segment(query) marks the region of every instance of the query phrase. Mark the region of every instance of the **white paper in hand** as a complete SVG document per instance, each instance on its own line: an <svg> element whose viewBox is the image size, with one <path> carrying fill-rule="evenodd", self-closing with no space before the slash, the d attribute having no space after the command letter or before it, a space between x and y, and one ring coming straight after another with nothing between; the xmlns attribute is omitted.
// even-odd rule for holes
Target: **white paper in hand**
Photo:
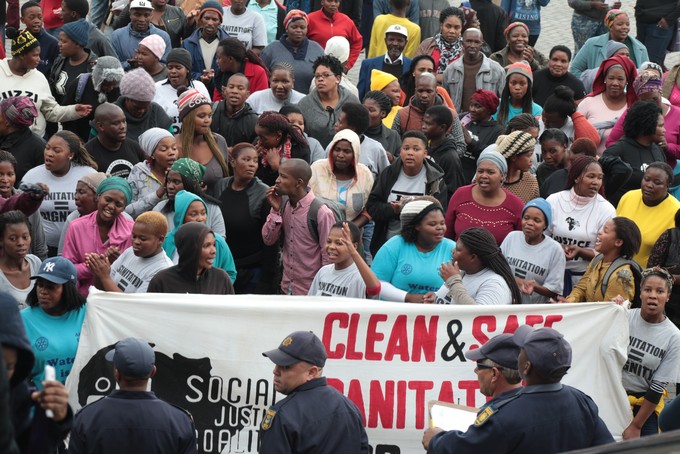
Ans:
<svg viewBox="0 0 680 454"><path fill-rule="evenodd" d="M472 411L459 406L448 406L437 404L433 404L430 410L431 420L432 425L444 429L445 431L458 430L465 432L475 421L477 415L476 411Z"/></svg>

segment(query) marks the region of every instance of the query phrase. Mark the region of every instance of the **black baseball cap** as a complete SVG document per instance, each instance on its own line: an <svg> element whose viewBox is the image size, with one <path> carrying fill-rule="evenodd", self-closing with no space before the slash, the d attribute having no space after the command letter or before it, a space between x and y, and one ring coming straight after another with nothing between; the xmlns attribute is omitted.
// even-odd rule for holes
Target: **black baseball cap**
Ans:
<svg viewBox="0 0 680 454"><path fill-rule="evenodd" d="M517 370L518 358L520 349L513 340L513 334L501 334L492 338L481 347L477 349L466 352L465 357L473 361L479 361L484 359L488 359L507 369Z"/></svg>
<svg viewBox="0 0 680 454"><path fill-rule="evenodd" d="M300 361L304 361L319 367L324 367L327 357L326 351L320 339L312 331L297 331L287 336L276 349L261 353L263 356L267 357L275 364L281 366L290 366Z"/></svg>
<svg viewBox="0 0 680 454"><path fill-rule="evenodd" d="M525 351L527 358L531 363L534 369L543 376L553 378L561 378L571 366L572 354L571 346L561 333L551 328L543 328L535 329L531 326L527 325L523 325L518 327L513 336L513 341L521 348Z"/></svg>
<svg viewBox="0 0 680 454"><path fill-rule="evenodd" d="M114 363L115 368L125 377L136 378L140 379L149 377L152 372L155 365L155 353L151 345L146 340L135 338L127 338L116 343L113 349L106 353L105 359Z"/></svg>

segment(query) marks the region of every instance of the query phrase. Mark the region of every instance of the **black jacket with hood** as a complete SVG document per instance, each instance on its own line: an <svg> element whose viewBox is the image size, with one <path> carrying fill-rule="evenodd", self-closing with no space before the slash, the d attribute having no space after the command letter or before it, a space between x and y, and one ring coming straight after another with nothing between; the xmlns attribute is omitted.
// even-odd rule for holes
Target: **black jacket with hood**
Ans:
<svg viewBox="0 0 680 454"><path fill-rule="evenodd" d="M396 158L391 165L384 169L375 181L367 203L366 208L376 225L370 248L371 253L375 256L379 248L385 243L388 229L389 221L393 219L399 219L399 215L395 213L393 208L387 201L392 188L398 179L403 166L401 158ZM439 200L445 213L447 208L449 198L443 171L431 158L425 158L424 163L426 171L426 195L432 196Z"/></svg>
<svg viewBox="0 0 680 454"><path fill-rule="evenodd" d="M175 243L179 257L178 264L157 273L152 279L148 287L148 293L180 293L203 294L234 294L233 286L228 274L224 270L213 267L205 270L197 276L198 264L202 250L202 246L206 236L210 233L214 233L205 223L189 222L179 228L175 236Z"/></svg>
<svg viewBox="0 0 680 454"><path fill-rule="evenodd" d="M21 453L49 454L57 452L58 445L63 442L72 426L73 420L73 414L70 407L66 419L59 423L47 418L43 409L31 400L31 392L36 391L29 386L28 378L34 365L34 357L16 301L6 293L0 293L0 343L4 347L10 347L17 350L17 362L10 383L10 397L11 419L14 429L15 439Z"/></svg>

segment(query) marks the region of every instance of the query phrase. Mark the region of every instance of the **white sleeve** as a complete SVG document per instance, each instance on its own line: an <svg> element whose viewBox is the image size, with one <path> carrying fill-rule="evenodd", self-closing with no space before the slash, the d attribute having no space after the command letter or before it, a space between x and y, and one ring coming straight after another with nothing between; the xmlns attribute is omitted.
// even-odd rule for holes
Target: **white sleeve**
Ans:
<svg viewBox="0 0 680 454"><path fill-rule="evenodd" d="M252 35L252 47L265 47L267 44L267 31L265 23L263 17L257 12L254 19Z"/></svg>

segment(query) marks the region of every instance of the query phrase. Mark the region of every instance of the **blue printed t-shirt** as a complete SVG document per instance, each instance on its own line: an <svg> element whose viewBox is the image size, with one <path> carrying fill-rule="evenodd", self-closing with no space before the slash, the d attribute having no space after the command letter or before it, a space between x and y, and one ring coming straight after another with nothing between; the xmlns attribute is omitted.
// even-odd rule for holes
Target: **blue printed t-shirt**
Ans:
<svg viewBox="0 0 680 454"><path fill-rule="evenodd" d="M55 369L56 380L65 383L66 379L72 368L79 342L80 334L86 311L86 306L76 309L59 316L52 316L48 314L40 307L28 307L20 312L36 359L31 375L31 379L37 387L42 388L41 383L44 379L44 368L46 364L52 365Z"/></svg>
<svg viewBox="0 0 680 454"><path fill-rule="evenodd" d="M424 294L431 291L437 291L444 283L439 274L439 268L443 263L452 261L452 252L455 247L455 242L445 237L434 250L426 253L418 251L415 243L406 243L401 235L397 235L388 240L378 251L373 261L372 268L379 280L387 282L404 291L416 294Z"/></svg>
<svg viewBox="0 0 680 454"><path fill-rule="evenodd" d="M508 114L506 123L519 114L523 113L523 108L516 108L510 104L509 106ZM542 113L542 107L534 102L532 104L532 115L537 118L541 117ZM498 111L491 117L496 121L498 117Z"/></svg>

